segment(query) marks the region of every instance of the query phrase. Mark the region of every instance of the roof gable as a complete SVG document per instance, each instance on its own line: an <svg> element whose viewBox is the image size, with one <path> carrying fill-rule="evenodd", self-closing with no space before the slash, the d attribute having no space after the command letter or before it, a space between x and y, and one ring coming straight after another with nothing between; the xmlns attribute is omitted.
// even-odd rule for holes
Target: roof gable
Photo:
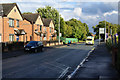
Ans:
<svg viewBox="0 0 120 80"><path fill-rule="evenodd" d="M34 25L36 21L39 15L40 14L23 14L23 18L30 22L32 24L33 23Z"/></svg>
<svg viewBox="0 0 120 80"><path fill-rule="evenodd" d="M0 4L0 6L3 8L0 8L0 10L3 11L2 17L3 16L7 17L8 15L15 6L16 6L17 9L21 17L22 17L22 15L16 3L3 3L5 4ZM1 10L1 9L2 9L3 10Z"/></svg>
<svg viewBox="0 0 120 80"><path fill-rule="evenodd" d="M15 5L12 10L11 10L7 16L7 17L20 20L23 20L21 14L20 15L19 11Z"/></svg>
<svg viewBox="0 0 120 80"><path fill-rule="evenodd" d="M49 27L50 23L52 20L53 19L49 19L43 18L42 19L44 26Z"/></svg>
<svg viewBox="0 0 120 80"><path fill-rule="evenodd" d="M54 24L52 20L49 25L49 27L50 27L54 28Z"/></svg>
<svg viewBox="0 0 120 80"><path fill-rule="evenodd" d="M36 24L43 25L42 19L41 19L40 15L39 15L35 23Z"/></svg>

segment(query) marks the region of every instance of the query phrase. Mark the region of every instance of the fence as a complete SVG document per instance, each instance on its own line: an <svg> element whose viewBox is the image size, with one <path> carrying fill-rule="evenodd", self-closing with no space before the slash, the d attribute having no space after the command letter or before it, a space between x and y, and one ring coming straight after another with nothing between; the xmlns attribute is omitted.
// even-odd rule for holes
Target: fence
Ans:
<svg viewBox="0 0 120 80"><path fill-rule="evenodd" d="M69 40L71 43L77 43L78 41L78 39L76 38L68 38L60 37L60 40L62 40L64 44L68 44ZM58 40L58 37L57 38Z"/></svg>
<svg viewBox="0 0 120 80"><path fill-rule="evenodd" d="M54 41L42 41L44 46L52 46L56 45L62 45L63 44L62 40L60 40L60 44L59 44L58 40Z"/></svg>
<svg viewBox="0 0 120 80"><path fill-rule="evenodd" d="M106 44L108 48L112 53L112 63L118 70L120 73L120 38L119 40L120 37L120 33L118 37L114 36L110 36L112 37L108 39Z"/></svg>
<svg viewBox="0 0 120 80"><path fill-rule="evenodd" d="M24 48L24 42L10 42L12 43L8 42L4 42L6 43L1 43L2 48L2 52L6 52L10 51L19 50Z"/></svg>
<svg viewBox="0 0 120 80"><path fill-rule="evenodd" d="M4 52L13 51L17 50L24 49L24 45L28 43L29 42L6 42L4 43L0 43L0 49L3 49L0 51ZM42 41L44 46L48 46L61 45L63 44L62 40L61 40L59 45L58 40L55 41Z"/></svg>

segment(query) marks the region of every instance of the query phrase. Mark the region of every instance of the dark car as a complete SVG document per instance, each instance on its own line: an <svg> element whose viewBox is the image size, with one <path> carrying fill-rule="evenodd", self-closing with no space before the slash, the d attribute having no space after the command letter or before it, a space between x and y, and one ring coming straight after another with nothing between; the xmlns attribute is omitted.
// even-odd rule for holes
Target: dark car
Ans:
<svg viewBox="0 0 120 80"><path fill-rule="evenodd" d="M28 52L34 52L43 51L44 47L42 42L40 41L30 41L29 44L28 42L26 46L25 44L24 51L26 52L30 51Z"/></svg>

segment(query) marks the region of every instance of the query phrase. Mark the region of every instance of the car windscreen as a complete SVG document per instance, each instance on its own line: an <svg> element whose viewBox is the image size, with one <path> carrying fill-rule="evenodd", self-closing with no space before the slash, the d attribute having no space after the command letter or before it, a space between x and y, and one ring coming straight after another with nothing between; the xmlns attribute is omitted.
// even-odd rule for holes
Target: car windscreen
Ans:
<svg viewBox="0 0 120 80"><path fill-rule="evenodd" d="M27 44L29 45L34 45L32 46L37 45L38 42L32 41Z"/></svg>
<svg viewBox="0 0 120 80"><path fill-rule="evenodd" d="M91 41L93 39L87 39L87 41Z"/></svg>

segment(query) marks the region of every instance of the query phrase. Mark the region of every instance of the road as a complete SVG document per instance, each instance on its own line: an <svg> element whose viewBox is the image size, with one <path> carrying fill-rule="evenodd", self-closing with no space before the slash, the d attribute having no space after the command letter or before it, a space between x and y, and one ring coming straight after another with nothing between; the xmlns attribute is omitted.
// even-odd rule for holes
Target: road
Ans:
<svg viewBox="0 0 120 80"><path fill-rule="evenodd" d="M94 42L96 43L93 45L85 45L85 43L75 44L70 45L72 46L66 46L58 48L49 49L43 52L28 54L16 57L5 59L2 61L3 66L2 64L2 66L3 70L2 73L3 78L59 78L62 74L63 73L69 68L69 72L73 71L77 66L87 55L90 50L98 44L98 42Z"/></svg>

